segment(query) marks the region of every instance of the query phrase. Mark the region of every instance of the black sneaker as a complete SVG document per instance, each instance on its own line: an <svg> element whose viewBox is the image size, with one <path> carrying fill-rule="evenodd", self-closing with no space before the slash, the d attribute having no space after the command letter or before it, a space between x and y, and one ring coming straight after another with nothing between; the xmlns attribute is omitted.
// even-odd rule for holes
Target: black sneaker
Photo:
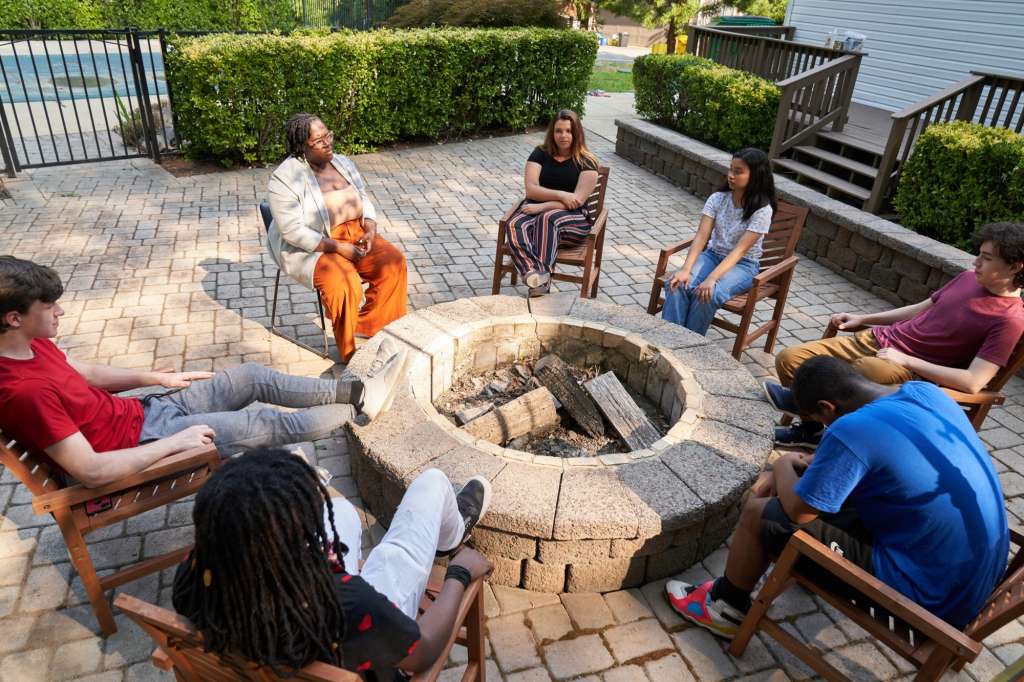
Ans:
<svg viewBox="0 0 1024 682"><path fill-rule="evenodd" d="M801 422L788 426L781 426L775 427L774 441L776 446L789 447L801 447L815 449L821 440L824 430L824 426L816 422Z"/></svg>
<svg viewBox="0 0 1024 682"><path fill-rule="evenodd" d="M438 557L451 556L457 553L469 539L472 531L475 526L484 515L489 507L492 491L490 483L481 476L473 476L461 489L456 495L457 506L463 519L465 530L462 538L456 547L446 550L439 550L435 553Z"/></svg>
<svg viewBox="0 0 1024 682"><path fill-rule="evenodd" d="M785 387L778 383L765 381L762 385L766 397L769 403L777 410L794 417L798 417L798 409L793 394L792 390Z"/></svg>

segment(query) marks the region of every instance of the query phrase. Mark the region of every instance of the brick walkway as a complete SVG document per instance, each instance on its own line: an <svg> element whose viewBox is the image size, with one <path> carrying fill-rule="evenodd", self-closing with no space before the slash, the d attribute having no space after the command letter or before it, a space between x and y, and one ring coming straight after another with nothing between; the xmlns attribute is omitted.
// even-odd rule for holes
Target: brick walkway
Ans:
<svg viewBox="0 0 1024 682"><path fill-rule="evenodd" d="M331 365L268 333L269 302L275 269L266 256L255 207L268 178L268 170L238 171L176 179L146 160L39 170L7 184L15 199L0 210L0 251L55 265L68 283L60 344L75 358L133 367L171 366L216 370L245 361L263 362L285 371L314 375L331 371ZM488 589L490 661L488 679L515 682L556 679L632 680L805 679L809 672L767 639L755 639L743 659L731 659L708 633L684 626L664 605L659 582L609 595L552 595L502 588ZM357 159L384 217L382 229L410 258L410 301L416 306L489 292L496 219L519 192L522 163L539 137L534 134L366 155ZM73 578L61 537L49 517L33 516L26 492L6 471L0 481L0 679L14 681L81 679L89 681L171 679L149 665L150 641L121 618L118 635L102 640L77 578ZM607 202L611 213L601 297L629 306L645 306L658 246L693 233L701 201L615 156L610 142L594 135L592 147L612 170ZM806 595L793 593L776 607L793 632L833 652L829 655L855 677L893 679L908 675L909 667L869 643L854 625ZM785 345L819 336L827 311L879 311L885 304L813 262L800 263L780 342ZM93 555L102 568L111 568L184 542L191 534L189 501L108 528L92 538ZM1024 410L1020 380L1010 383L1008 406L994 410L983 435L993 449L1014 524L1024 515ZM987 643L989 648L960 678L986 680L1024 652L1024 627L1014 624ZM334 485L347 495L355 496L344 435L315 443L316 458L335 473ZM286 323L316 342L313 296L295 285L282 309ZM129 586L129 592L167 605L172 575L167 571ZM693 579L722 573L724 547L684 573ZM747 355L747 365L757 377L770 373L771 358L755 350ZM381 527L368 518L367 549L380 539ZM457 679L458 659L444 679Z"/></svg>

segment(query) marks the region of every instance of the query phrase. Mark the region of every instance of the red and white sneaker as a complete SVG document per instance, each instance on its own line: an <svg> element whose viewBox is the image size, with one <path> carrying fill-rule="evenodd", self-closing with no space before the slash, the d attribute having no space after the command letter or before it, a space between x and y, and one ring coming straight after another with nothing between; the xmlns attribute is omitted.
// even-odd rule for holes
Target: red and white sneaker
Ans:
<svg viewBox="0 0 1024 682"><path fill-rule="evenodd" d="M710 580L698 586L675 580L668 580L665 586L666 596L671 606L680 616L693 623L709 630L714 634L727 639L732 639L736 634L744 615L721 599L713 600L710 594L715 581Z"/></svg>

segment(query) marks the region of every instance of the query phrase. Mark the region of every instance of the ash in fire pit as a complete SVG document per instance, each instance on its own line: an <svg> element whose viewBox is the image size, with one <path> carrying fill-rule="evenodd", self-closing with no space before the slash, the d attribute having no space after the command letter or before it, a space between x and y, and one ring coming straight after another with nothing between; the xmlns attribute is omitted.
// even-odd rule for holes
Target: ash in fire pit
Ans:
<svg viewBox="0 0 1024 682"><path fill-rule="evenodd" d="M434 403L437 409L454 424L498 444L535 454L559 457L582 457L629 452L634 449L617 431L614 424L604 417L588 388L592 387L600 395L601 387L612 379L606 376L596 385L591 382L603 372L596 363L581 367L563 361L557 356L550 355L537 362L519 362L497 370L462 376ZM668 422L657 406L617 379L613 380L633 404L637 420L646 420L653 429L648 431L655 440L668 432ZM560 393L571 389L570 401L588 427L581 425L568 406L559 401L549 387ZM535 374L535 364L549 369ZM549 400L553 409L543 404Z"/></svg>

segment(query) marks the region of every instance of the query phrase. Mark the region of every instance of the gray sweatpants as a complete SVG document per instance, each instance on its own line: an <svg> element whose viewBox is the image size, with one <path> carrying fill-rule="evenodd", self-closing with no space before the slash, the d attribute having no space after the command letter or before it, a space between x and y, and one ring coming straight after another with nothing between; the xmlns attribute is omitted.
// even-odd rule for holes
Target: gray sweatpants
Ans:
<svg viewBox="0 0 1024 682"><path fill-rule="evenodd" d="M207 380L196 381L183 390L144 400L144 420L140 437L142 443L170 436L190 426L204 424L215 432L215 444L222 457L255 448L279 446L322 438L355 417L357 412L353 405L338 402L339 381L288 375L255 363L246 363L219 373ZM299 409L291 412L267 407L246 410L242 409L254 402Z"/></svg>

